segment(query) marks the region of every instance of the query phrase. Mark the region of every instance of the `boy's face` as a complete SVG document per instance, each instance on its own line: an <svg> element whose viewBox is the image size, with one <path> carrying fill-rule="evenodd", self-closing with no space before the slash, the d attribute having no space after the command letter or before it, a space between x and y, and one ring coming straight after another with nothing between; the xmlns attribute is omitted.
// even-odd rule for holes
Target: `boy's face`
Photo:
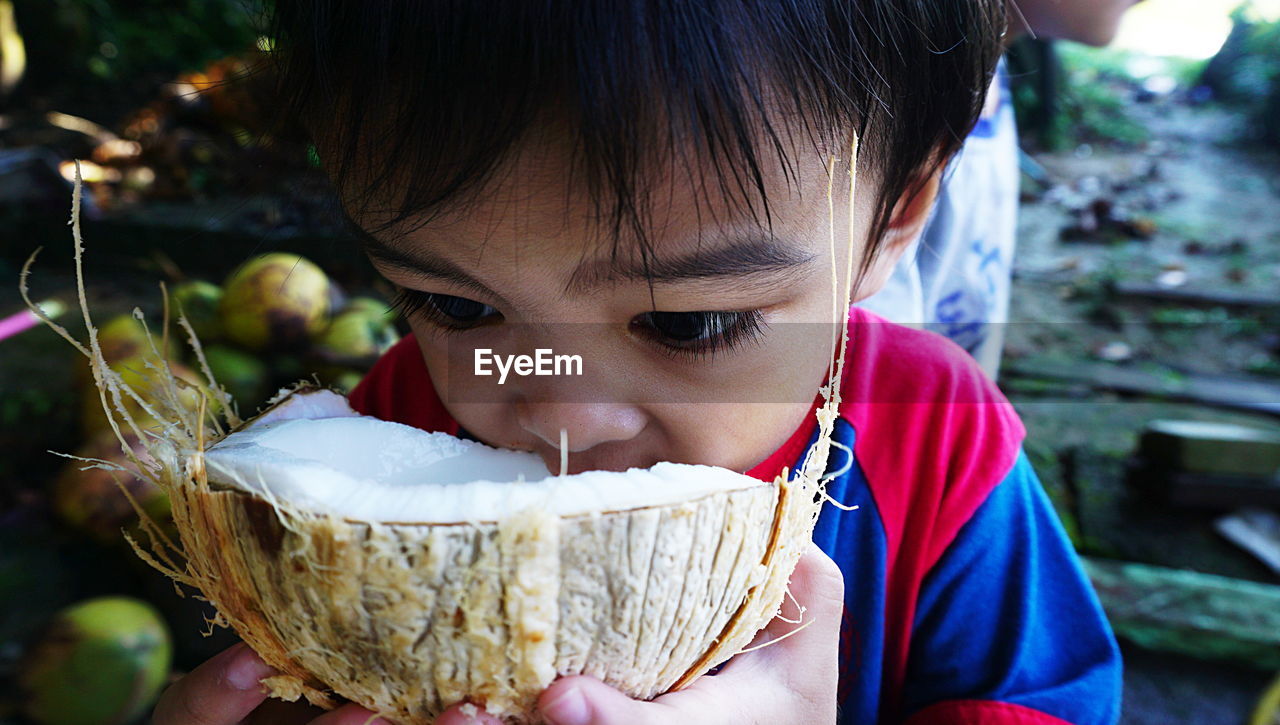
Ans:
<svg viewBox="0 0 1280 725"><path fill-rule="evenodd" d="M815 150L798 155L799 178L788 183L779 169L766 176L773 226L772 237L746 214L721 203L696 203L704 195L686 173L672 174L655 190L647 273L633 240L623 239L615 248L592 220L593 208L583 190L568 185L567 152L549 143L528 145L477 200L405 233L365 242L376 270L404 291L409 320L441 400L464 429L491 446L537 451L553 471L558 470L561 430L567 433L570 471L646 467L660 461L713 464L745 472L785 442L807 415L829 364L835 319L826 162ZM506 381L475 375L475 350L531 354L539 348L581 357L584 376L507 376ZM834 186L836 260L842 290L849 236L848 175L839 175ZM879 289L898 255L886 249L854 297L863 297ZM865 240L872 212L870 183L865 182L853 220L854 239Z"/></svg>
<svg viewBox="0 0 1280 725"><path fill-rule="evenodd" d="M1025 15L1026 23L1037 35L1073 41L1100 47L1108 44L1115 38L1122 18L1126 11L1142 0L1016 0L1018 9ZM1022 30L1020 21L1015 13L1011 13L1010 28L1015 32Z"/></svg>

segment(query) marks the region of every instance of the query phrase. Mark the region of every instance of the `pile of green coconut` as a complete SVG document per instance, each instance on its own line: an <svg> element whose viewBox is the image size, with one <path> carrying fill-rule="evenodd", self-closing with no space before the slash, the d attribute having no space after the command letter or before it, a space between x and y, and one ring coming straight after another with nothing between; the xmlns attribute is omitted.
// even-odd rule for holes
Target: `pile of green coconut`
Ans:
<svg viewBox="0 0 1280 725"><path fill-rule="evenodd" d="M274 253L253 258L232 272L221 286L202 280L183 280L165 295L170 315L184 318L203 344L200 359L174 335L150 336L143 320L131 313L111 317L95 331L102 364L139 396L122 402L139 430L122 430L112 424L121 412L106 413L91 364L78 368L79 417L83 441L51 483L49 505L88 559L100 548L100 557L111 561L126 542L122 532L145 536L138 511L176 540L169 495L148 476L140 474L133 460L148 457L145 436L158 425L154 418L159 369L184 383L179 403L194 413L203 407L224 422L238 411L251 413L279 389L309 379L315 387L347 392L398 336L388 305L374 297L348 297L317 264L294 254ZM166 619L151 603L133 596L105 596L74 603L56 614L33 639L20 665L20 707L32 721L46 725L101 725L130 722L148 709L169 675L174 644ZM167 618L200 624L199 609L189 604L167 608ZM177 633L182 643L201 638L194 631ZM219 393L210 389L210 379L218 380ZM207 366L210 376L195 372Z"/></svg>
<svg viewBox="0 0 1280 725"><path fill-rule="evenodd" d="M172 315L184 317L202 342L203 362L243 413L250 412L283 386L309 379L319 386L349 392L381 354L399 339L392 313L385 303L373 297L348 297L317 264L295 254L274 253L253 258L231 273L222 286L201 280L187 280L170 289L167 300ZM153 352L144 323L131 313L111 317L96 333L104 363L147 399L154 368L163 361L168 371L192 385L184 394L185 403L195 409L203 397L216 409L221 399L209 394L190 349L167 335ZM128 499L118 491L115 478L102 469L87 468L73 461L66 466L54 488L54 507L65 522L101 542L119 542L121 528L132 526L136 519ZM77 457L126 463L87 364L79 377L83 444L76 452ZM159 520L168 519L168 501L161 491L140 478L129 477L123 482L148 513ZM134 415L146 418L137 403L126 401ZM132 449L143 449L135 436L128 436Z"/></svg>

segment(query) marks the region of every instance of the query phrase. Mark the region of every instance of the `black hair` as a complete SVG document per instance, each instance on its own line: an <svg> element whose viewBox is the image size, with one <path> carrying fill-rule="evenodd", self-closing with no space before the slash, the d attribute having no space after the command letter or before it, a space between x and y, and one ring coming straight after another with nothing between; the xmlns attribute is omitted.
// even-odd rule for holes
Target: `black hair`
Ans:
<svg viewBox="0 0 1280 725"><path fill-rule="evenodd" d="M890 224L893 207L957 151L978 117L1001 47L1006 0L284 0L275 0L271 23L278 88L274 99L284 129L302 132L319 146L328 173L349 205L390 204L387 228L476 197L533 127L548 120L568 121L578 170L616 241L623 230L643 240L649 199L644 172L658 162L681 159L716 172L711 187L767 224L771 218L761 169L768 154L779 159L790 178L796 142L839 149L858 131L864 155L880 179L871 251Z"/></svg>

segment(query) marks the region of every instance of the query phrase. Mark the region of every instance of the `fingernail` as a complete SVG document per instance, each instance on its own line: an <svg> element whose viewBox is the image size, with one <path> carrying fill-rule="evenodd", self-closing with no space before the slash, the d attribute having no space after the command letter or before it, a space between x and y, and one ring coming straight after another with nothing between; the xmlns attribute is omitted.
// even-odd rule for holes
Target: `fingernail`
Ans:
<svg viewBox="0 0 1280 725"><path fill-rule="evenodd" d="M244 691L258 689L262 679L277 674L275 670L265 664L252 649L247 646L242 646L242 650L237 654L232 662L227 668L226 681L233 688Z"/></svg>
<svg viewBox="0 0 1280 725"><path fill-rule="evenodd" d="M590 725L592 712L580 687L574 685L569 687L554 700L543 707L543 716L554 725Z"/></svg>
<svg viewBox="0 0 1280 725"><path fill-rule="evenodd" d="M474 710L463 710L462 714L465 720L468 725L502 725L502 721L477 708Z"/></svg>
<svg viewBox="0 0 1280 725"><path fill-rule="evenodd" d="M473 704L467 703L455 708L451 708L435 722L442 724L447 722L453 725L503 725L503 721L489 714L484 710Z"/></svg>

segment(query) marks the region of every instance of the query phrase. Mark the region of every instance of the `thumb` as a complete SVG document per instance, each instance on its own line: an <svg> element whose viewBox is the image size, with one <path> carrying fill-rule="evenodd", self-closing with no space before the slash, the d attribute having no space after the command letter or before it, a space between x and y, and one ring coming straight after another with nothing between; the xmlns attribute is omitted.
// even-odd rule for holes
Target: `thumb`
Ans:
<svg viewBox="0 0 1280 725"><path fill-rule="evenodd" d="M838 651L839 630L844 608L844 579L841 570L816 544L810 543L800 559L791 577L779 612L745 649L750 650L758 649L761 654L780 648L793 651L806 651L817 654L829 650ZM731 660L729 664L739 661L755 653L750 651Z"/></svg>
<svg viewBox="0 0 1280 725"><path fill-rule="evenodd" d="M811 544L798 563L789 581L788 589L779 613L742 652L729 660L714 677L700 677L685 690L667 695L660 699L668 702L696 695L716 695L721 701L720 710L734 710L779 718L794 718L803 722L834 722L839 678L839 640L844 608L844 579L839 567L815 545ZM779 721L765 716L760 721ZM722 697L729 690L733 696Z"/></svg>
<svg viewBox="0 0 1280 725"><path fill-rule="evenodd" d="M701 718L690 718L688 712L678 713L658 702L643 702L631 699L619 691L589 676L573 676L557 680L540 696L538 704L539 712L550 725L663 725L676 722L702 722Z"/></svg>
<svg viewBox="0 0 1280 725"><path fill-rule="evenodd" d="M689 688L661 696L650 702L637 701L593 678L582 676L564 678L552 684L539 699L539 710L550 725L668 725L672 723L737 723L749 721L779 722L788 717L797 717L806 722L834 722L836 682L838 678L838 634L843 606L843 578L837 566L812 544L799 562L788 587L794 599L804 610L801 626L794 622L801 617L794 602L761 633L756 643L777 642L731 659L718 676L698 678Z"/></svg>

